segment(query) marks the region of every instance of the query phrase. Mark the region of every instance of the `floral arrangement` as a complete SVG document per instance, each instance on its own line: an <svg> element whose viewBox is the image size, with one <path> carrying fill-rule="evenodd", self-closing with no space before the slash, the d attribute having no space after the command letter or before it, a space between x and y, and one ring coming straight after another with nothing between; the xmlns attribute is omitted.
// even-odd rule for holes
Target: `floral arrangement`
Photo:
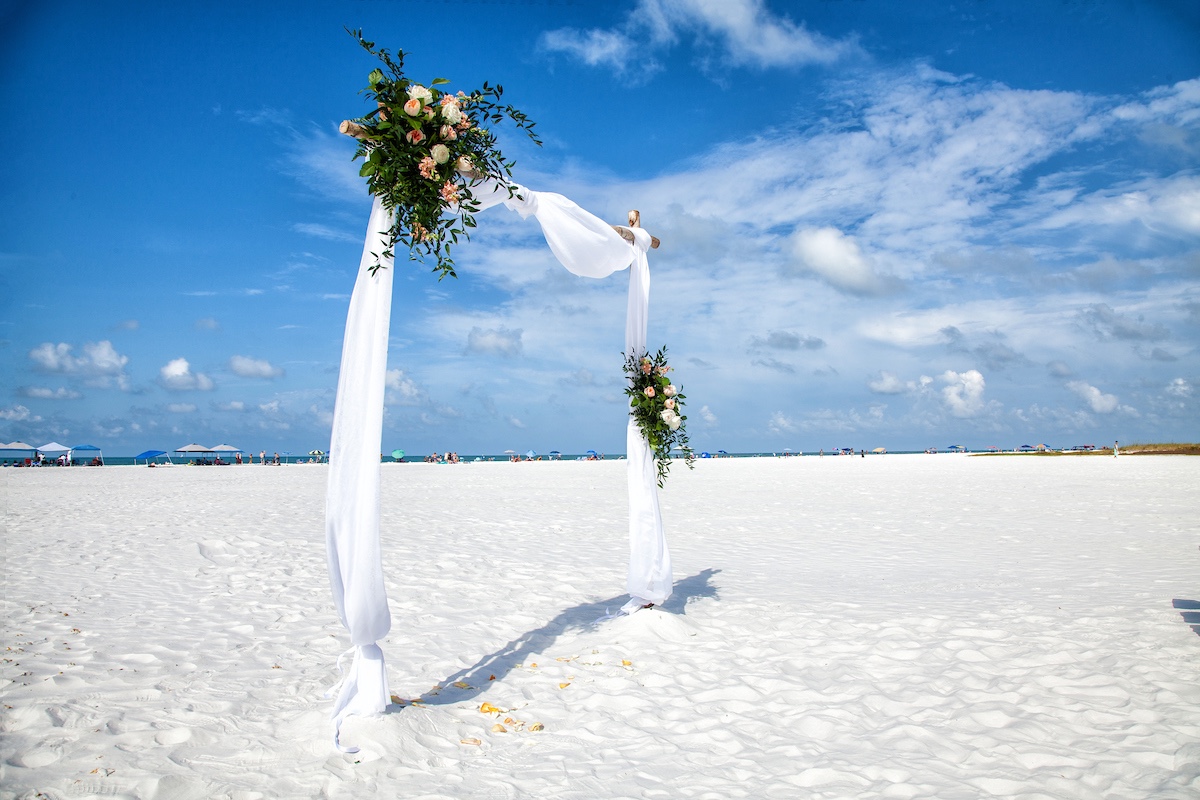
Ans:
<svg viewBox="0 0 1200 800"><path fill-rule="evenodd" d="M630 411L653 452L658 471L658 487L662 487L670 469L672 450L683 450L688 469L694 468L695 455L689 446L684 424L687 418L681 412L685 397L670 380L666 374L673 370L667 363L665 346L652 356L647 353L627 354L624 368L629 384L625 391L630 398Z"/></svg>
<svg viewBox="0 0 1200 800"><path fill-rule="evenodd" d="M403 73L404 51L397 51L395 56L363 38L361 30L348 30L365 50L381 60L384 69L375 68L368 77L368 85L360 92L376 102L376 109L352 122L359 145L354 158L365 160L359 174L368 179L369 192L379 197L393 216L386 250L375 258L392 257L396 242L408 248L413 261L427 255L435 260L434 270L442 278L456 275L449 249L476 224L473 215L480 209L470 190L481 178L494 178L507 185L514 162L506 162L497 147L495 135L483 125L510 119L538 145L542 142L533 131L535 124L515 108L498 104L504 88L484 83L482 88L469 94L444 92L436 87L450 82L443 78L433 79L428 87L408 80ZM380 268L378 261L371 272Z"/></svg>

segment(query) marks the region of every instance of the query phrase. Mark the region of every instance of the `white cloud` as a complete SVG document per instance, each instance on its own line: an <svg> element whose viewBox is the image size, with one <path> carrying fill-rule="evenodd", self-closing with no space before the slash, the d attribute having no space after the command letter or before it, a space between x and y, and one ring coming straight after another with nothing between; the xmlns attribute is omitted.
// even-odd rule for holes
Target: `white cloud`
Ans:
<svg viewBox="0 0 1200 800"><path fill-rule="evenodd" d="M45 387L25 386L19 388L17 391L21 396L38 399L49 399L54 400L77 399L83 396L80 392L62 387L56 389L52 389Z"/></svg>
<svg viewBox="0 0 1200 800"><path fill-rule="evenodd" d="M1104 393L1099 389L1083 381L1072 381L1066 384L1069 389L1084 399L1093 412L1100 414L1109 414L1116 411L1121 407L1118 398L1114 395Z"/></svg>
<svg viewBox="0 0 1200 800"><path fill-rule="evenodd" d="M947 370L939 377L946 385L941 390L943 401L953 416L964 418L976 416L985 409L984 395L985 385L984 376L978 371L973 369L962 373Z"/></svg>
<svg viewBox="0 0 1200 800"><path fill-rule="evenodd" d="M698 412L703 421L710 426L715 426L718 422L717 416L713 413L708 405L703 405Z"/></svg>
<svg viewBox="0 0 1200 800"><path fill-rule="evenodd" d="M635 46L634 41L624 34L616 31L591 30L583 31L572 29L559 29L544 33L541 39L541 46L547 50L566 54L572 56L590 66L608 66L621 71L627 66Z"/></svg>
<svg viewBox="0 0 1200 800"><path fill-rule="evenodd" d="M792 250L799 270L818 276L836 288L854 294L878 294L886 290L888 284L876 271L855 240L832 227L802 229L795 233L792 240Z"/></svg>
<svg viewBox="0 0 1200 800"><path fill-rule="evenodd" d="M519 429L523 429L527 426L518 418L514 416L510 416L508 419L509 424L513 427Z"/></svg>
<svg viewBox="0 0 1200 800"><path fill-rule="evenodd" d="M172 391L188 391L192 390L209 391L215 388L213 381L206 375L202 373L193 373L186 358L180 357L170 361L160 369L158 381L161 386Z"/></svg>
<svg viewBox="0 0 1200 800"><path fill-rule="evenodd" d="M194 327L198 330L202 330L213 331L220 330L220 324L216 319L210 317L195 320Z"/></svg>
<svg viewBox="0 0 1200 800"><path fill-rule="evenodd" d="M232 372L241 377L252 378L272 379L284 375L284 369L273 366L267 361L239 355L233 355L228 363Z"/></svg>
<svg viewBox="0 0 1200 800"><path fill-rule="evenodd" d="M358 242L362 239L362 235L354 235L346 231L335 229L321 223L296 223L292 225L292 229L299 233L331 241Z"/></svg>
<svg viewBox="0 0 1200 800"><path fill-rule="evenodd" d="M472 328L468 334L466 349L468 353L491 354L511 357L519 355L522 350L522 329L509 329L502 327L494 329L483 329L477 326Z"/></svg>
<svg viewBox="0 0 1200 800"><path fill-rule="evenodd" d="M192 413L197 410L197 406L190 403L172 403L167 405L167 411L174 413Z"/></svg>
<svg viewBox="0 0 1200 800"><path fill-rule="evenodd" d="M1192 386L1185 378L1176 378L1163 390L1169 395L1181 398L1190 397L1192 393Z"/></svg>
<svg viewBox="0 0 1200 800"><path fill-rule="evenodd" d="M612 30L564 28L544 33L540 41L541 47L547 51L567 54L590 66L610 67L620 73L636 70L643 74L657 69L656 54L675 45L685 34L695 40L702 65L709 59L713 41L720 43L716 52L720 61L733 66L747 66L761 69L831 63L860 51L853 39L836 40L808 30L804 24L774 13L760 0L641 0L622 25Z"/></svg>
<svg viewBox="0 0 1200 800"><path fill-rule="evenodd" d="M79 376L87 378L87 384L103 388L115 381L119 388L128 390L128 378L124 370L129 361L128 357L117 352L109 340L84 344L81 356L73 356L73 347L66 343L43 343L32 349L28 354L37 371Z"/></svg>
<svg viewBox="0 0 1200 800"><path fill-rule="evenodd" d="M868 382L868 388L873 392L879 394L902 394L914 391L918 388L918 384L912 381L904 381L893 373L886 371L881 371L878 377Z"/></svg>
<svg viewBox="0 0 1200 800"><path fill-rule="evenodd" d="M39 419L31 414L30 409L20 404L7 408L0 408L0 419L8 421L26 421Z"/></svg>
<svg viewBox="0 0 1200 800"><path fill-rule="evenodd" d="M796 427L795 422L781 411L777 411L772 413L768 421L768 430L773 434L791 433L796 431Z"/></svg>
<svg viewBox="0 0 1200 800"><path fill-rule="evenodd" d="M386 391L385 400L386 405L413 406L420 405L426 398L425 394L401 369L390 369L386 371L385 380Z"/></svg>
<svg viewBox="0 0 1200 800"><path fill-rule="evenodd" d="M275 414L279 413L281 406L280 400L274 400L267 403L261 404L257 407L262 411L269 414Z"/></svg>
<svg viewBox="0 0 1200 800"><path fill-rule="evenodd" d="M241 412L245 410L245 403L242 401L229 401L229 402L217 404L216 409L223 412Z"/></svg>

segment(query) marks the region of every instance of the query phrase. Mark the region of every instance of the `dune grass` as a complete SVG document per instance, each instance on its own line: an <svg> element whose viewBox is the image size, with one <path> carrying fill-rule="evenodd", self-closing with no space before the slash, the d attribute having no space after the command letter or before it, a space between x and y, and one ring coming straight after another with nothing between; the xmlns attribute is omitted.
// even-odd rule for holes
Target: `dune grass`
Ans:
<svg viewBox="0 0 1200 800"><path fill-rule="evenodd" d="M1119 446L1119 455L1200 455L1200 443L1165 442L1167 443L1132 443ZM972 453L973 456L1024 456L1047 457L1080 456L1112 456L1113 450L1106 447L1088 451L1059 451L1055 450L1020 452Z"/></svg>

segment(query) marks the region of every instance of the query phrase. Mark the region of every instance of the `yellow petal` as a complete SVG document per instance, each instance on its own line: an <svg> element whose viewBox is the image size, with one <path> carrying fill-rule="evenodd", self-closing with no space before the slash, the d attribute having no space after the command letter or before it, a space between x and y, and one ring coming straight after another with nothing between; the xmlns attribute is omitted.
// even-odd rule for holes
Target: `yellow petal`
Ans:
<svg viewBox="0 0 1200 800"><path fill-rule="evenodd" d="M487 702L483 702L480 707L480 713L499 713L500 709L491 704Z"/></svg>
<svg viewBox="0 0 1200 800"><path fill-rule="evenodd" d="M544 726L541 722L537 722L530 726L528 730L536 732L544 730Z"/></svg>
<svg viewBox="0 0 1200 800"><path fill-rule="evenodd" d="M559 686L560 689L564 689L572 684L568 683L570 682L566 682L564 683L560 683Z"/></svg>
<svg viewBox="0 0 1200 800"><path fill-rule="evenodd" d="M623 659L621 663L622 663L622 666L632 666L632 662L628 660Z"/></svg>
<svg viewBox="0 0 1200 800"><path fill-rule="evenodd" d="M453 686L462 689L469 689L474 688L465 682L461 681L457 681L453 683Z"/></svg>
<svg viewBox="0 0 1200 800"><path fill-rule="evenodd" d="M401 705L405 703L406 701L398 696L393 694L390 697L391 702L395 704Z"/></svg>
<svg viewBox="0 0 1200 800"><path fill-rule="evenodd" d="M507 732L507 728L503 725L498 723L492 726L491 731L497 733L502 733Z"/></svg>
<svg viewBox="0 0 1200 800"><path fill-rule="evenodd" d="M465 738L460 740L460 743L466 745L478 746L481 745L481 741L476 738Z"/></svg>

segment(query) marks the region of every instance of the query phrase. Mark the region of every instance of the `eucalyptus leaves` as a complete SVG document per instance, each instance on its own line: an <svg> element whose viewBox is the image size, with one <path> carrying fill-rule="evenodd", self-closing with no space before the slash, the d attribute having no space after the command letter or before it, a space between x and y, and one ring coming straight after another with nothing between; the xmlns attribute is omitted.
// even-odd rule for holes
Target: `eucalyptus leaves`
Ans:
<svg viewBox="0 0 1200 800"><path fill-rule="evenodd" d="M393 215L386 249L375 258L392 257L397 242L408 248L412 260L432 256L439 279L456 276L450 249L476 225L474 215L480 207L471 190L480 178L493 178L507 186L514 162L505 160L496 145L496 136L485 126L509 118L538 145L542 143L533 130L535 124L511 105L499 106L503 88L486 83L475 92L452 94L436 88L450 82L438 77L425 86L409 80L403 72L404 52L398 50L394 56L363 38L361 30L347 30L363 48L383 63L368 75L368 84L360 93L375 101L378 107L365 116L354 120L359 145L354 158L365 160L359 174L368 179L368 188ZM380 268L378 261L371 272Z"/></svg>
<svg viewBox="0 0 1200 800"><path fill-rule="evenodd" d="M694 468L695 457L689 446L684 424L686 417L681 412L685 397L666 375L673 369L667 364L665 346L652 356L646 353L627 354L623 370L630 383L624 392L630 397L630 411L652 451L657 466L658 486L662 487L669 472L672 450L683 450L688 469Z"/></svg>

